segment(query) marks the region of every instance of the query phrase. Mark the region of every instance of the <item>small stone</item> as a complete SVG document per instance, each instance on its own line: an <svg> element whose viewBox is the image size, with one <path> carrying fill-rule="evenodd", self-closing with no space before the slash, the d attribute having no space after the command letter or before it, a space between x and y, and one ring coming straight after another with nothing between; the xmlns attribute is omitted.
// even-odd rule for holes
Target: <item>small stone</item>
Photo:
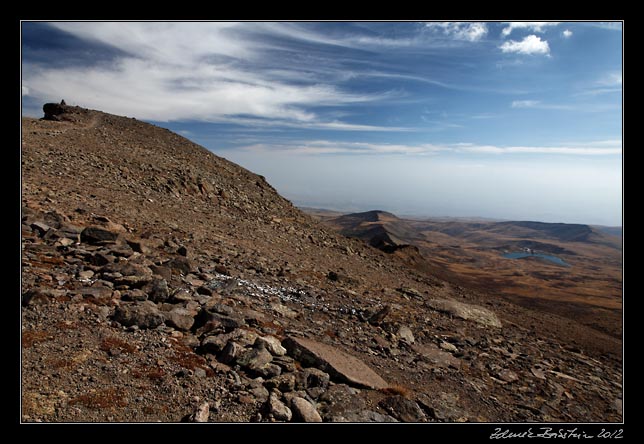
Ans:
<svg viewBox="0 0 644 444"><path fill-rule="evenodd" d="M83 280L87 280L91 279L94 275L94 271L90 270L85 270L78 273L78 278Z"/></svg>
<svg viewBox="0 0 644 444"><path fill-rule="evenodd" d="M220 264L219 264L214 267L214 270L218 273L223 275L230 276L230 274L227 268L224 266Z"/></svg>
<svg viewBox="0 0 644 444"><path fill-rule="evenodd" d="M114 320L122 325L129 327L136 326L140 328L154 328L162 324L165 320L164 315L160 312L155 304L150 301L145 301L128 304L122 304L116 308L113 318Z"/></svg>
<svg viewBox="0 0 644 444"><path fill-rule="evenodd" d="M404 325L402 325L398 330L397 334L400 339L404 342L408 344L412 344L416 341L415 340L413 333L409 327Z"/></svg>
<svg viewBox="0 0 644 444"><path fill-rule="evenodd" d="M248 394L242 393L238 395L237 401L242 404L253 404L255 401L255 399L251 396Z"/></svg>
<svg viewBox="0 0 644 444"><path fill-rule="evenodd" d="M35 288L28 291L22 295L22 306L43 305L49 303L51 299L61 296L66 294L65 290L57 290L45 288Z"/></svg>
<svg viewBox="0 0 644 444"><path fill-rule="evenodd" d="M228 342L222 351L219 357L220 362L226 364L230 364L235 362L235 360L242 352L244 350L243 347L232 341L228 341Z"/></svg>
<svg viewBox="0 0 644 444"><path fill-rule="evenodd" d="M58 239L58 244L64 247L70 246L70 245L74 244L74 240L67 238L63 238L59 240Z"/></svg>
<svg viewBox="0 0 644 444"><path fill-rule="evenodd" d="M320 408L320 412L325 419L329 419L335 416L344 414L348 412L363 410L367 408L365 401L360 397L355 395L359 395L359 390L355 389L344 384L337 384L329 386L328 390L319 396Z"/></svg>
<svg viewBox="0 0 644 444"><path fill-rule="evenodd" d="M164 266L154 265L152 265L148 268L150 268L154 275L155 275L159 276L167 280L171 280L172 278L172 270L170 267Z"/></svg>
<svg viewBox="0 0 644 444"><path fill-rule="evenodd" d="M198 294L208 296L212 296L213 292L213 290L204 285L198 287L197 290L196 290Z"/></svg>
<svg viewBox="0 0 644 444"><path fill-rule="evenodd" d="M385 318L390 312L391 311L391 307L389 305L385 305L384 307L374 314L368 319L369 324L376 326L381 324Z"/></svg>
<svg viewBox="0 0 644 444"><path fill-rule="evenodd" d="M210 407L208 402L202 403L190 417L190 422L203 423L208 421L210 411Z"/></svg>
<svg viewBox="0 0 644 444"><path fill-rule="evenodd" d="M126 244L115 244L109 248L109 252L113 255L119 257L129 257L133 255L134 251Z"/></svg>
<svg viewBox="0 0 644 444"><path fill-rule="evenodd" d="M44 223L42 222L35 222L30 225L30 226L34 231L38 232L38 233L41 237L45 235L50 229L50 227Z"/></svg>
<svg viewBox="0 0 644 444"><path fill-rule="evenodd" d="M288 356L275 356L273 359L272 363L276 364L282 368L284 372L292 372L296 371L295 361L290 357Z"/></svg>
<svg viewBox="0 0 644 444"><path fill-rule="evenodd" d="M423 359L425 361L431 364L431 368L445 368L450 367L458 369L461 365L461 361L448 352L441 350L433 344L420 344L416 343L411 346L412 350L420 355Z"/></svg>
<svg viewBox="0 0 644 444"><path fill-rule="evenodd" d="M535 367L534 366L531 370L531 373L537 378L542 380L546 380L546 378L545 373L541 370Z"/></svg>
<svg viewBox="0 0 644 444"><path fill-rule="evenodd" d="M458 351L458 348L452 344L448 342L444 341L442 341L439 345L440 348L446 351L451 352L453 353Z"/></svg>
<svg viewBox="0 0 644 444"><path fill-rule="evenodd" d="M126 241L127 243L133 251L143 254L150 254L151 252L150 248L148 247L146 242L142 240L138 239L140 240L128 240Z"/></svg>
<svg viewBox="0 0 644 444"><path fill-rule="evenodd" d="M271 303L270 305L272 310L284 317L292 319L298 318L299 314L297 311L293 310L286 306L282 304L278 303Z"/></svg>
<svg viewBox="0 0 644 444"><path fill-rule="evenodd" d="M618 415L622 416L623 414L623 403L622 399L620 399L616 398L613 403L613 407L618 414Z"/></svg>
<svg viewBox="0 0 644 444"><path fill-rule="evenodd" d="M227 334L212 334L214 335L207 336L202 339L201 344L204 352L216 354L221 352L224 348L231 337ZM201 329L197 331L198 336L204 334ZM215 330L212 330L212 332L221 332L220 328ZM209 325L213 325L215 323L211 323L203 327L206 327Z"/></svg>
<svg viewBox="0 0 644 444"><path fill-rule="evenodd" d="M291 401L291 407L293 415L293 419L296 421L311 423L309 422L322 422L322 418L313 405L308 401L300 397L294 397Z"/></svg>
<svg viewBox="0 0 644 444"><path fill-rule="evenodd" d="M497 376L503 381L510 383L517 381L519 378L517 374L511 370L507 369L504 369L499 372L498 372Z"/></svg>
<svg viewBox="0 0 644 444"><path fill-rule="evenodd" d="M115 256L110 255L98 252L90 256L88 261L91 265L102 266L112 263L116 259ZM103 273L103 274L105 278L105 273Z"/></svg>
<svg viewBox="0 0 644 444"><path fill-rule="evenodd" d="M282 421L287 422L292 419L292 412L284 403L280 401L275 393L270 393L267 403L267 409L270 414L278 421Z"/></svg>
<svg viewBox="0 0 644 444"><path fill-rule="evenodd" d="M391 396L380 401L379 405L391 415L403 422L419 422L425 420L425 415L416 402L407 399L399 395Z"/></svg>
<svg viewBox="0 0 644 444"><path fill-rule="evenodd" d="M148 295L149 299L155 302L164 302L168 299L170 295L168 285L166 279L153 278L149 283L145 285L143 289Z"/></svg>
<svg viewBox="0 0 644 444"><path fill-rule="evenodd" d="M284 393L293 391L295 387L295 376L291 373L285 373L267 380L263 383L265 387L270 390L277 389L281 392Z"/></svg>
<svg viewBox="0 0 644 444"><path fill-rule="evenodd" d="M286 350L281 344L278 338L271 336L265 336L263 337L258 337L255 342L255 345L259 345L261 344L274 356L283 356L286 354Z"/></svg>
<svg viewBox="0 0 644 444"><path fill-rule="evenodd" d="M303 384L305 389L314 388L319 388L326 389L328 386L330 381L330 377L328 373L323 372L323 371L313 367L307 368L302 371L302 378Z"/></svg>
<svg viewBox="0 0 644 444"><path fill-rule="evenodd" d="M188 253L188 251L186 247L184 246L180 246L177 250L177 254L181 255L182 256L187 257Z"/></svg>
<svg viewBox="0 0 644 444"><path fill-rule="evenodd" d="M194 316L193 312L183 308L178 307L173 309L169 312L165 314L166 320L166 325L170 326L179 330L186 331L190 330L194 323Z"/></svg>
<svg viewBox="0 0 644 444"><path fill-rule="evenodd" d="M72 291L81 295L85 299L100 301L107 301L113 298L113 290L108 286L99 286L95 286L83 288L76 290Z"/></svg>
<svg viewBox="0 0 644 444"><path fill-rule="evenodd" d="M90 226L85 228L81 233L81 242L92 244L98 244L113 243L117 240L119 233L111 231L101 227Z"/></svg>
<svg viewBox="0 0 644 444"><path fill-rule="evenodd" d="M268 379L281 375L281 367L272 363L270 363L258 368L249 368L254 374Z"/></svg>
<svg viewBox="0 0 644 444"><path fill-rule="evenodd" d="M191 261L185 257L181 256L178 256L169 261L166 265L175 270L176 270L185 275L189 274L193 268Z"/></svg>
<svg viewBox="0 0 644 444"><path fill-rule="evenodd" d="M388 415L383 414L369 410L362 410L358 411L353 411L344 413L341 415L332 416L328 419L332 422L378 423L393 422L398 422L396 419Z"/></svg>
<svg viewBox="0 0 644 444"><path fill-rule="evenodd" d="M422 296L419 291L414 288L408 287L401 287L396 289L403 294L420 299L422 299Z"/></svg>
<svg viewBox="0 0 644 444"><path fill-rule="evenodd" d="M237 362L241 367L245 367L251 369L256 369L264 366L271 362L273 356L263 347L253 347L253 348L244 350L237 358Z"/></svg>
<svg viewBox="0 0 644 444"><path fill-rule="evenodd" d="M170 301L174 303L180 303L189 302L193 300L192 296L191 295L188 291L184 290L178 290L171 296Z"/></svg>
<svg viewBox="0 0 644 444"><path fill-rule="evenodd" d="M236 316L234 317L222 315L217 313L213 313L207 310L203 309L199 313L196 320L198 326L207 324L213 322L215 322L222 326L229 331L237 329L246 325L243 319Z"/></svg>
<svg viewBox="0 0 644 444"><path fill-rule="evenodd" d="M267 389L260 385L249 390L249 393L256 399L261 402L265 402L268 398L269 396L269 392Z"/></svg>
<svg viewBox="0 0 644 444"><path fill-rule="evenodd" d="M432 299L425 302L425 305L435 310L455 316L462 319L472 321L488 327L502 327L502 325L496 314L489 310L475 305L466 304L451 300L441 299Z"/></svg>
<svg viewBox="0 0 644 444"><path fill-rule="evenodd" d="M231 306L219 303L215 303L209 307L212 311L221 314L228 316L234 316L235 314L235 309Z"/></svg>
<svg viewBox="0 0 644 444"><path fill-rule="evenodd" d="M138 289L131 289L133 290L128 290L122 293L121 299L125 301L143 301L147 300L148 296L147 293L142 290Z"/></svg>
<svg viewBox="0 0 644 444"><path fill-rule="evenodd" d="M298 390L290 392L284 393L283 392L282 399L289 407L291 405L291 401L296 397L299 397L305 399L310 400L307 396L306 392L302 390Z"/></svg>
<svg viewBox="0 0 644 444"><path fill-rule="evenodd" d="M113 283L117 286L121 286L140 289L150 282L150 276L138 276L132 275L130 276L125 276L118 278L112 279Z"/></svg>

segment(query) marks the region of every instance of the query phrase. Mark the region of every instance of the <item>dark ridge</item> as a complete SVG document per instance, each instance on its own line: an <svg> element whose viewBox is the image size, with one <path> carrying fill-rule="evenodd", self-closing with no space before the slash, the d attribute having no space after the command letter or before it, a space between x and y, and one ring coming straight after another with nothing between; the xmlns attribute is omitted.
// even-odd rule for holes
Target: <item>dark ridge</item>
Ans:
<svg viewBox="0 0 644 444"><path fill-rule="evenodd" d="M367 222L376 222L381 221L383 217L392 218L398 220L398 217L392 213L380 210L372 210L370 211L357 213L353 213L342 216L337 219L344 219L359 220Z"/></svg>
<svg viewBox="0 0 644 444"><path fill-rule="evenodd" d="M589 225L576 224L554 223L549 223L529 221L520 221L518 222L500 222L493 225L504 228L513 227L523 228L536 231L543 235L564 241L572 241L585 242L590 240L590 236L595 233Z"/></svg>

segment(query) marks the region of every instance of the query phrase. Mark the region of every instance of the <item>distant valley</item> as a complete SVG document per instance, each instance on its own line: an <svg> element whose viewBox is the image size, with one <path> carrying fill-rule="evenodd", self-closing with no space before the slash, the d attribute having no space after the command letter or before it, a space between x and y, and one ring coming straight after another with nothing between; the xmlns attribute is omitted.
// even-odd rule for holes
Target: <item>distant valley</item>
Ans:
<svg viewBox="0 0 644 444"><path fill-rule="evenodd" d="M617 337L622 335L622 250L621 227L603 227L578 224L548 223L525 221L511 221L495 222L478 220L406 219L384 211L375 211L347 214L317 209L303 209L346 236L363 239L372 246L400 257L412 268L503 298L527 307L567 317Z"/></svg>

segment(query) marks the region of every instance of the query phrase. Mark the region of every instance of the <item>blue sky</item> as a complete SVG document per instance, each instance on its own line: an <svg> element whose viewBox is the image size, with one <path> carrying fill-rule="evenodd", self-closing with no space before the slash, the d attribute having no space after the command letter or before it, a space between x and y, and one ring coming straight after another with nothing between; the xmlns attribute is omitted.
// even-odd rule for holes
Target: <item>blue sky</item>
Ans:
<svg viewBox="0 0 644 444"><path fill-rule="evenodd" d="M265 177L277 190L296 204L351 211L379 208L403 214L532 220L622 225L622 24L593 22L287 22L145 23L23 22L22 27L22 85L23 115L41 116L43 102L65 99L67 103L142 119L170 129Z"/></svg>

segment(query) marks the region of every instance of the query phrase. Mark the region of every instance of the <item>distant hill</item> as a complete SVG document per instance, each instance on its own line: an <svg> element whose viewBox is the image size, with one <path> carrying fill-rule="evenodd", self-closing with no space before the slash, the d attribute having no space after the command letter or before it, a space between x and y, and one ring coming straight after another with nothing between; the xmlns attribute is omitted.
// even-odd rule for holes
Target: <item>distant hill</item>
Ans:
<svg viewBox="0 0 644 444"><path fill-rule="evenodd" d="M547 223L532 221L494 221L454 219L406 219L385 211L376 210L342 215L328 214L318 210L318 218L344 235L361 239L370 245L400 258L412 269L472 288L486 292L505 295L513 301L557 314L564 314L615 336L621 335L617 314L608 317L605 310L617 310L621 305L621 275L622 269L621 238L613 235L614 230L582 224ZM506 253L527 251L533 253L522 259L505 258ZM551 255L571 266L563 268L546 257Z"/></svg>
<svg viewBox="0 0 644 444"><path fill-rule="evenodd" d="M621 238L623 234L623 227L619 226L606 226L596 225L598 226L593 226L593 228L607 234Z"/></svg>
<svg viewBox="0 0 644 444"><path fill-rule="evenodd" d="M413 220L403 219L389 212L378 210L336 216L335 212L326 213L322 210L316 210L317 216L346 236L360 238L375 247L383 249L393 246L412 245L419 245L431 238L431 233L446 235L451 238L492 247L517 248L531 248L554 253L563 253L569 250L549 242L577 242L603 245L618 249L622 247L620 241L610 233L601 230L597 227L580 224L550 223L531 221L510 221L498 222Z"/></svg>
<svg viewBox="0 0 644 444"><path fill-rule="evenodd" d="M342 234L349 237L355 237L367 241L370 245L388 252L394 252L396 248L412 244L416 241L422 240L419 232L406 221L389 212L378 210L365 212L348 214L326 220L327 222L335 227Z"/></svg>

